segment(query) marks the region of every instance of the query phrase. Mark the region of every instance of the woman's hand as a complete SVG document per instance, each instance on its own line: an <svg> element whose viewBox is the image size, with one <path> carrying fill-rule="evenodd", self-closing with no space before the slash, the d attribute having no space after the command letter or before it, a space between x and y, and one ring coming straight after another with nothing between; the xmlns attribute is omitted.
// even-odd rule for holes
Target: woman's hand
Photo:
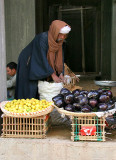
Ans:
<svg viewBox="0 0 116 160"><path fill-rule="evenodd" d="M54 72L51 76L54 82L58 83L62 82L62 79L58 77Z"/></svg>

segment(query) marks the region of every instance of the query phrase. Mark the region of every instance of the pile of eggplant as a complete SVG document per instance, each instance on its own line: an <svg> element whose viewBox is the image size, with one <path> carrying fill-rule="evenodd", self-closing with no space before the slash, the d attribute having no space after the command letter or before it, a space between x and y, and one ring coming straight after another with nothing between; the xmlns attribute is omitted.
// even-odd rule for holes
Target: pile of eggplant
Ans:
<svg viewBox="0 0 116 160"><path fill-rule="evenodd" d="M65 108L63 109L68 111L75 112L101 112L113 109L115 106L115 101L116 101L112 94L111 90L107 90L100 88L97 90L93 90L89 91L85 90L81 90L77 89L72 91L72 92L65 88L62 88L60 92L57 96L53 97L52 99L55 105L60 108Z"/></svg>

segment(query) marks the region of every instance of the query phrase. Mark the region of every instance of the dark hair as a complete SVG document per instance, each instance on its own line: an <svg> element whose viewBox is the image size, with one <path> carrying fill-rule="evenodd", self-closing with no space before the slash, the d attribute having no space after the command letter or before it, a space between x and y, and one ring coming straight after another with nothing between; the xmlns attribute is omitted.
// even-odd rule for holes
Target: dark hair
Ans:
<svg viewBox="0 0 116 160"><path fill-rule="evenodd" d="M7 64L7 67L11 68L9 69L13 69L17 70L17 64L15 62L11 62Z"/></svg>

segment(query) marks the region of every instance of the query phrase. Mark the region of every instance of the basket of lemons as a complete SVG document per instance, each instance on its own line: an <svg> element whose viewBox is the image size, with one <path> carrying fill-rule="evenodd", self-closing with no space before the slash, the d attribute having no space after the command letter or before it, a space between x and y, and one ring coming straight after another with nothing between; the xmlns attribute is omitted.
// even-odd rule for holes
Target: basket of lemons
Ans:
<svg viewBox="0 0 116 160"><path fill-rule="evenodd" d="M33 99L21 99L15 100L15 99L11 101L5 101L1 102L0 106L3 113L9 116L16 117L36 117L45 115L51 112L54 108L53 102L50 102L44 99L40 100L32 98Z"/></svg>

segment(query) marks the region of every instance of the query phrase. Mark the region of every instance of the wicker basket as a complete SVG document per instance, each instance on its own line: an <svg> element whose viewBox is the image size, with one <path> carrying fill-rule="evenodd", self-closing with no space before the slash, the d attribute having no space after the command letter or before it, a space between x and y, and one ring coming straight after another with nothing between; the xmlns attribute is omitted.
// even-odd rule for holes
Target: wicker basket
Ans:
<svg viewBox="0 0 116 160"><path fill-rule="evenodd" d="M77 79L79 80L79 79L71 70L65 63L64 65L64 77L66 75L70 76L70 79L71 77L70 83L66 83L64 84L64 88L66 88L70 90L71 91L76 90L74 89L78 89L82 90L82 87L78 86ZM67 80L64 81L67 82Z"/></svg>
<svg viewBox="0 0 116 160"><path fill-rule="evenodd" d="M46 132L47 132L50 125L50 118L49 114L47 115L37 117L29 118L14 117L8 116L4 114L2 117L3 117L3 123L2 136L0 137L19 138L46 138Z"/></svg>
<svg viewBox="0 0 116 160"><path fill-rule="evenodd" d="M52 105L48 107L43 110L34 112L22 113L18 113L10 112L5 109L5 104L9 101L4 101L0 103L0 107L3 113L8 116L15 117L25 118L29 118L33 117L31 118L36 117L46 115L51 112L53 111L54 107L53 105Z"/></svg>
<svg viewBox="0 0 116 160"><path fill-rule="evenodd" d="M81 115L77 117L73 116L71 117L72 121L72 125L71 140L74 141L105 141L105 117L100 117L100 118L96 116L91 115L91 116L86 114L86 116L81 116Z"/></svg>

